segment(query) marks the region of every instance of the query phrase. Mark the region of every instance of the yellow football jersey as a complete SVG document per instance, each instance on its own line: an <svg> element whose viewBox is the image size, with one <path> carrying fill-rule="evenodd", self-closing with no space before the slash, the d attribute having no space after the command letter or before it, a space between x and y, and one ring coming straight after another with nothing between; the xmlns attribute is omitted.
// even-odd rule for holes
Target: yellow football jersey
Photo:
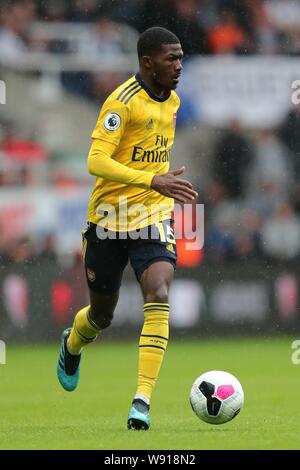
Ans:
<svg viewBox="0 0 300 470"><path fill-rule="evenodd" d="M176 124L176 113L180 104L180 100L175 92L171 91L168 97L160 98L154 95L143 82L139 73L121 85L108 97L102 108L95 128L91 136L100 149L105 149L107 144L113 144L112 159L128 168L139 170L137 179L125 184L121 182L113 180L114 174L109 174L109 178L97 177L90 200L88 211L88 221L98 224L115 231L126 231L142 228L153 223L170 218L173 207L173 199L164 196L155 191L150 187L153 176L163 174L169 171L171 149L173 144ZM101 151L92 158L99 158L101 163Z"/></svg>

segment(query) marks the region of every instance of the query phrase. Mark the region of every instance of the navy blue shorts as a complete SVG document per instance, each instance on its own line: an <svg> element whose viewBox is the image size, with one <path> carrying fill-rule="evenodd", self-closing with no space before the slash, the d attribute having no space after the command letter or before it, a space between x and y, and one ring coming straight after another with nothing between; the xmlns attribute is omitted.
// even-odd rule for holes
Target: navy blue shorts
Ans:
<svg viewBox="0 0 300 470"><path fill-rule="evenodd" d="M101 293L111 294L120 288L122 280L123 272L129 260L134 270L137 280L140 281L143 272L152 264L158 261L166 261L171 263L175 270L177 257L176 246L173 231L173 221L166 220L141 230L141 236L136 239L129 238L131 234L121 235L127 239L122 239L118 233L101 240L97 234L97 225L88 223L88 229L83 231L83 251L85 271L88 285L91 290Z"/></svg>

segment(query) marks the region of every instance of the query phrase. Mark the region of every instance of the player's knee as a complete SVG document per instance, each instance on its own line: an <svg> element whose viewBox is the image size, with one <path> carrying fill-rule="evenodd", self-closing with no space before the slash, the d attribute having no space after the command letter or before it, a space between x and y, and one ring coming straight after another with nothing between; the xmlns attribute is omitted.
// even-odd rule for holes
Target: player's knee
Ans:
<svg viewBox="0 0 300 470"><path fill-rule="evenodd" d="M101 317L101 319L100 319L98 324L101 330L109 327L111 324L113 318L112 316L110 317Z"/></svg>
<svg viewBox="0 0 300 470"><path fill-rule="evenodd" d="M164 283L164 282L159 285L156 286L149 290L150 291L145 294L145 303L168 303L168 287L167 283Z"/></svg>
<svg viewBox="0 0 300 470"><path fill-rule="evenodd" d="M104 315L103 311L95 311L95 309L91 309L90 313L90 317L99 328L101 330L109 327L110 326L113 319L113 314L111 313L105 313Z"/></svg>

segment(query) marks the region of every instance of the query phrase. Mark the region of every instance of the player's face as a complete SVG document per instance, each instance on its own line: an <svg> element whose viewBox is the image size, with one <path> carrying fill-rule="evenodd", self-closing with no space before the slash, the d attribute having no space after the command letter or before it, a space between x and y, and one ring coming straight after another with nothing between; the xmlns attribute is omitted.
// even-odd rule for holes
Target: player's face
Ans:
<svg viewBox="0 0 300 470"><path fill-rule="evenodd" d="M180 75L182 70L182 64L183 52L180 44L166 44L162 46L160 52L152 58L152 79L156 86L162 89L172 90L176 88L178 84Z"/></svg>

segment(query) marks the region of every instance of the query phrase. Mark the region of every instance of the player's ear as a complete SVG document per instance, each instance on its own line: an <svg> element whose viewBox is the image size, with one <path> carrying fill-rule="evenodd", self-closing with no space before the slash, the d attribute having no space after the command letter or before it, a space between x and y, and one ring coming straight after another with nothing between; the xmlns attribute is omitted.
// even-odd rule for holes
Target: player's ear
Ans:
<svg viewBox="0 0 300 470"><path fill-rule="evenodd" d="M151 56L143 56L142 59L142 63L145 68L149 70L150 68L151 70L152 64L152 60Z"/></svg>

